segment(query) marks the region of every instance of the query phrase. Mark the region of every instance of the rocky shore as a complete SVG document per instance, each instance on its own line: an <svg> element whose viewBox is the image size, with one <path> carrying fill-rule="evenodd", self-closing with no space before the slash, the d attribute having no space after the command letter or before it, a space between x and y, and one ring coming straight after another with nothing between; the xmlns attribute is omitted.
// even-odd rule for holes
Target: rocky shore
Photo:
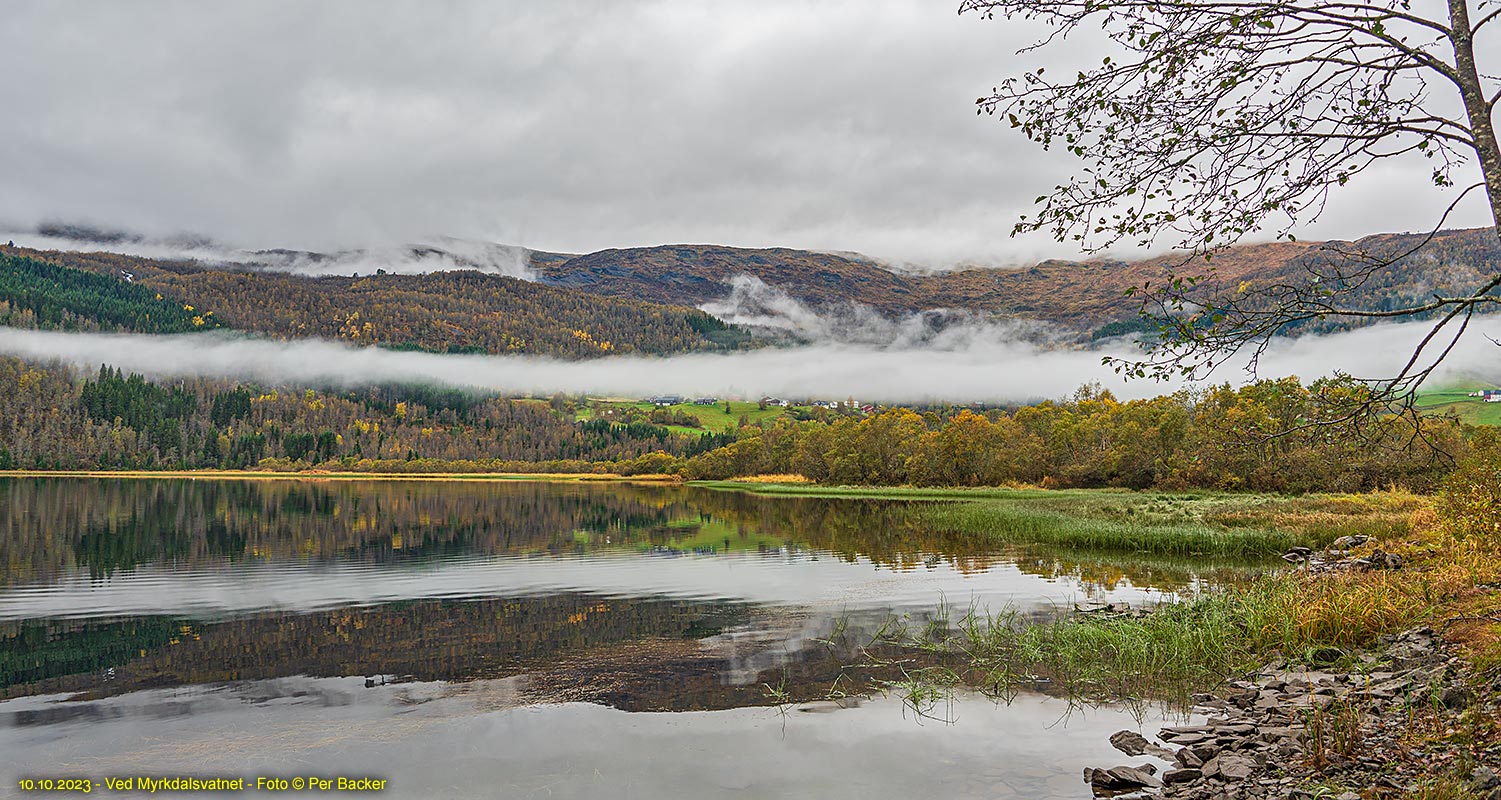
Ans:
<svg viewBox="0 0 1501 800"><path fill-rule="evenodd" d="M1120 731L1110 742L1126 755L1152 757L1167 765L1150 762L1085 770L1084 778L1097 797L1203 800L1315 800L1358 800L1410 796L1441 776L1459 776L1457 788L1471 793L1465 796L1501 800L1501 746L1480 752L1465 744L1464 729L1478 718L1496 720L1501 685L1476 687L1463 662L1449 654L1434 629L1422 626L1388 638L1377 651L1360 656L1351 670L1331 670L1277 660L1248 679L1231 682L1220 693L1195 696L1194 714L1205 718L1200 724L1163 728L1157 744L1134 732Z"/></svg>

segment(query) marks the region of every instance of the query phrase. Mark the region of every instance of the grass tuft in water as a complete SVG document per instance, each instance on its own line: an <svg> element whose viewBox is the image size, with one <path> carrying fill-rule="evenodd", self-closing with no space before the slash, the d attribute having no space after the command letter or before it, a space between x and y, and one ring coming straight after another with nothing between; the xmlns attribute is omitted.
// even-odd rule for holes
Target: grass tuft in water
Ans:
<svg viewBox="0 0 1501 800"><path fill-rule="evenodd" d="M1279 554L1304 540L1289 532L1266 529L1234 529L1199 523L1158 523L1147 521L1120 521L1077 516L1066 512L1009 503L980 501L976 502L938 505L926 510L927 519L935 527L969 533L982 533L997 540L1104 550L1161 554L1246 558Z"/></svg>
<svg viewBox="0 0 1501 800"><path fill-rule="evenodd" d="M987 692L1006 699L1023 689L1040 688L1083 702L1127 702L1161 699L1185 705L1192 693L1218 685L1227 675L1246 673L1257 667L1255 654L1245 634L1243 610L1230 594L1218 594L1191 601L1166 605L1145 616L1106 619L1076 618L1030 624L1014 615L981 620L972 618L960 623L961 634L953 643L972 668L968 679Z"/></svg>

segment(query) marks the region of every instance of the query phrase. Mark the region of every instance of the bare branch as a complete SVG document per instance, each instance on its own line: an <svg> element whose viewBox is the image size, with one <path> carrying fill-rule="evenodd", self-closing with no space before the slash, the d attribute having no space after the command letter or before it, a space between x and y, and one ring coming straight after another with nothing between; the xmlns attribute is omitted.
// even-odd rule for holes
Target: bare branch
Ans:
<svg viewBox="0 0 1501 800"><path fill-rule="evenodd" d="M1000 116L1043 149L1062 148L1086 164L1081 173L1038 198L1038 211L1017 221L1014 233L1044 230L1091 253L1124 242L1150 247L1167 238L1184 255L1155 286L1142 286L1141 315L1157 322L1162 335L1142 361L1115 361L1118 369L1135 377L1205 376L1227 360L1244 357L1253 372L1270 342L1296 328L1441 316L1400 374L1371 395L1372 403L1400 406L1391 387L1416 385L1458 340L1433 338L1455 329L1462 335L1475 312L1501 306L1501 269L1476 274L1473 285L1438 285L1430 298L1370 297L1390 270L1404 270L1473 189L1484 189L1501 233L1501 154L1488 112L1501 102L1501 91L1486 97L1475 61L1475 32L1501 14L1493 10L1472 27L1464 0L1447 0L1448 16L1428 17L1404 0L1165 0L963 0L961 11L1043 21L1053 30L1036 48L1085 28L1099 27L1117 46L1096 66L1057 80L1039 69L1008 80L977 102L979 112ZM1368 253L1334 244L1287 265L1305 271L1306 283L1289 276L1221 285L1211 258L1252 232L1269 230L1289 240L1295 227L1319 218L1331 193L1379 162L1418 156L1431 161L1433 184L1449 188L1460 171L1479 167L1481 181L1462 190L1429 234L1409 247L1378 244ZM1446 113L1456 98L1465 104L1463 118Z"/></svg>
<svg viewBox="0 0 1501 800"><path fill-rule="evenodd" d="M1490 22L1501 16L1501 8L1499 8L1486 15L1478 22L1473 25L1471 29L1471 33L1478 33L1480 29Z"/></svg>

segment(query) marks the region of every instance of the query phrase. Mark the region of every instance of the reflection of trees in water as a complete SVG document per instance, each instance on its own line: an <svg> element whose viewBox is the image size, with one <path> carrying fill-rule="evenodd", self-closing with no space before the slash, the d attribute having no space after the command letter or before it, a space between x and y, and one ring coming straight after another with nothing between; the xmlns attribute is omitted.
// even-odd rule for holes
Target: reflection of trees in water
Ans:
<svg viewBox="0 0 1501 800"><path fill-rule="evenodd" d="M749 609L738 604L606 597L577 593L550 596L472 601L421 601L293 614L277 613L210 622L151 617L119 621L30 621L0 626L0 696L60 691L110 695L146 688L306 675L315 677L386 675L415 680L458 680L509 675L607 646L655 638L691 642L746 622Z"/></svg>
<svg viewBox="0 0 1501 800"><path fill-rule="evenodd" d="M0 583L54 579L79 566L98 577L149 563L209 565L228 560L334 558L399 563L449 554L586 553L598 550L666 548L712 552L764 548L820 551L907 571L948 563L963 572L1014 562L1023 572L1110 589L1122 581L1166 589L1187 589L1197 578L1234 579L1237 565L1026 547L1000 548L984 535L937 532L923 522L923 504L875 499L780 497L657 485L499 482L148 480L0 479ZM715 636L723 629L744 629L753 614L785 615L734 604L566 593L548 597L467 601L428 600L295 614L270 613L210 622L161 617L118 620L0 622L0 696L60 691L113 694L142 688L289 676L397 675L419 680L459 680L527 673L536 675L537 699L587 700L630 709L718 708L769 703L768 684L792 699L816 699L834 688L854 692L883 677L880 670L849 668L870 661L851 642L828 648L809 630L768 637Z"/></svg>
<svg viewBox="0 0 1501 800"><path fill-rule="evenodd" d="M1051 579L1072 579L1087 591L1111 591L1126 583L1139 588L1152 588L1164 591L1181 592L1208 585L1219 586L1243 581L1265 573L1269 563L1264 560L1210 559L1180 557L1112 551L1104 552L1075 548L1017 546L1008 549L1007 553L1020 571Z"/></svg>
<svg viewBox="0 0 1501 800"><path fill-rule="evenodd" d="M82 675L102 679L108 669L163 646L182 635L181 622L167 617L141 617L124 620L101 622L56 622L37 620L0 623L0 697L7 697L9 687L49 680L68 675Z"/></svg>
<svg viewBox="0 0 1501 800"><path fill-rule="evenodd" d="M771 497L650 485L546 483L539 482L301 481L41 478L0 481L0 583L56 579L75 564L100 577L148 563L208 563L239 559L356 558L387 563L453 553L569 553L601 549L681 547L711 551L785 545L830 551L850 560L861 557L892 568L915 569L939 554L962 570L978 570L990 567L992 546L984 537L936 533L920 523L914 504L879 500Z"/></svg>
<svg viewBox="0 0 1501 800"><path fill-rule="evenodd" d="M380 680L457 681L525 675L521 699L527 702L590 701L627 710L705 710L820 699L834 692L862 694L939 654L906 649L875 637L893 628L875 611L866 619L819 619L814 637L802 612L789 609L753 609L746 605L661 599L634 599L570 593L551 596L475 601L421 601L295 614L273 613L217 622L155 617L102 621L55 620L0 624L0 699L42 693L71 693L78 699L95 699L144 689L270 679L299 675L314 677L381 676Z"/></svg>
<svg viewBox="0 0 1501 800"><path fill-rule="evenodd" d="M54 579L75 563L99 576L165 559L187 564L231 558L300 558L357 557L389 561L455 551L497 553L575 549L570 533L576 529L634 529L665 525L670 518L689 513L680 496L667 497L644 488L527 482L286 481L149 479L44 479L0 479L0 582Z"/></svg>
<svg viewBox="0 0 1501 800"><path fill-rule="evenodd" d="M810 549L828 551L850 561L861 557L891 569L910 570L945 561L962 572L982 572L997 563L995 542L982 534L939 531L924 522L921 511L929 503L865 498L829 498L774 496L690 488L692 502L704 514Z"/></svg>

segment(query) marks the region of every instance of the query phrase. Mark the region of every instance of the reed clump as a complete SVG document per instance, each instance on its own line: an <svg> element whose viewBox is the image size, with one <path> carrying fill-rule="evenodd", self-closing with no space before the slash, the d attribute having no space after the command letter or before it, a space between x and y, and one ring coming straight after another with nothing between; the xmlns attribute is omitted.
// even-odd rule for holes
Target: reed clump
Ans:
<svg viewBox="0 0 1501 800"><path fill-rule="evenodd" d="M1276 555L1306 540L1298 535L1281 530L1233 528L1194 522L1156 522L1146 519L1135 521L1099 518L1007 501L979 501L935 505L926 511L928 521L935 527L969 533L981 533L1001 541L1076 547L1096 550L1224 557L1250 557Z"/></svg>

